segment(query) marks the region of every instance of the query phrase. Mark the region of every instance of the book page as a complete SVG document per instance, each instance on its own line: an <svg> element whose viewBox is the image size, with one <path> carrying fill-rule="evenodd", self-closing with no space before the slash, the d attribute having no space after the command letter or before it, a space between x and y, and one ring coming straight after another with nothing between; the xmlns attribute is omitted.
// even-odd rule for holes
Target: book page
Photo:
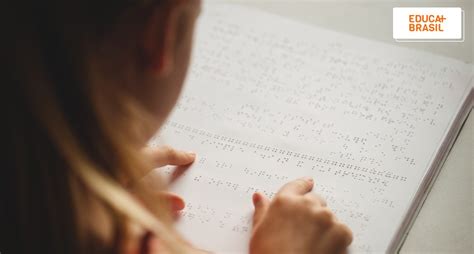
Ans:
<svg viewBox="0 0 474 254"><path fill-rule="evenodd" d="M472 74L471 66L451 59L402 48L309 26L266 13L231 5L208 5L200 18L190 72L184 91L170 119L150 142L152 146L163 144L198 153L196 161L177 182L172 185L172 190L184 197L187 204L177 225L182 234L198 247L222 253L245 253L248 247L253 209L251 197L256 190L272 198L281 186L291 180L305 176L312 176L315 181L314 192L320 194L339 218L353 230L354 236L351 252L385 252L404 218L419 187L464 97L471 88L468 84Z"/></svg>

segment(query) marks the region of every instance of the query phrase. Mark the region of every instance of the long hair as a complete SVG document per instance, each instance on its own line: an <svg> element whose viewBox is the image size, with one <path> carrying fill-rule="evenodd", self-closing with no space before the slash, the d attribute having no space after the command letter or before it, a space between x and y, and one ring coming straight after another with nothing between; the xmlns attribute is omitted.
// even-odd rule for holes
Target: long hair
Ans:
<svg viewBox="0 0 474 254"><path fill-rule="evenodd" d="M9 26L4 29L5 40L2 44L2 61L7 64L2 70L1 82L2 92L2 144L7 150L2 156L0 179L1 196L0 211L0 253L119 253L130 231L130 225L137 225L155 234L173 251L182 252L176 236L170 225L170 217L163 202L151 201L148 190L140 187L137 192L140 202L126 191L123 184L124 179L136 179L151 166L139 152L140 133L155 124L140 105L128 95L119 82L106 76L95 60L94 50L101 40L126 10L146 3L125 0L103 1L82 0L78 1L45 0L41 1L10 1L2 14ZM111 239L103 239L97 225L98 221L106 221L112 235Z"/></svg>

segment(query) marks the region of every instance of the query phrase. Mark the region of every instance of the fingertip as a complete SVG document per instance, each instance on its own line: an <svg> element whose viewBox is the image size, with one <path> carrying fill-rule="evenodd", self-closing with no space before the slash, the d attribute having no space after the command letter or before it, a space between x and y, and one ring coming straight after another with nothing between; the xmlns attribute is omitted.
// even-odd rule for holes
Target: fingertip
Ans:
<svg viewBox="0 0 474 254"><path fill-rule="evenodd" d="M196 157L196 153L194 152L186 152L187 155L190 160L194 161Z"/></svg>
<svg viewBox="0 0 474 254"><path fill-rule="evenodd" d="M314 181L312 177L308 176L307 177L303 177L302 179L312 184L314 184Z"/></svg>
<svg viewBox="0 0 474 254"><path fill-rule="evenodd" d="M305 180L308 184L310 189L313 189L314 185L314 179L312 177L308 176L306 177L304 177L303 180Z"/></svg>
<svg viewBox="0 0 474 254"><path fill-rule="evenodd" d="M259 206L261 204L262 200L262 196L258 193L254 193L252 197L252 200L255 207Z"/></svg>
<svg viewBox="0 0 474 254"><path fill-rule="evenodd" d="M176 197L178 196L171 198L171 204L172 210L176 211L180 211L184 209L185 208L185 204L184 200L180 197Z"/></svg>

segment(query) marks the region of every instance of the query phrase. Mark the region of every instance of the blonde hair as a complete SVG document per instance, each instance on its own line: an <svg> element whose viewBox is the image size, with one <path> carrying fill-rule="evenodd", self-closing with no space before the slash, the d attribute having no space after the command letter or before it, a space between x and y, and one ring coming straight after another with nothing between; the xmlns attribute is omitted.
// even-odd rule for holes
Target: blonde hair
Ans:
<svg viewBox="0 0 474 254"><path fill-rule="evenodd" d="M16 4L7 18L18 25L11 31L11 36L3 50L9 65L4 76L3 84L5 88L2 109L6 119L5 144L11 148L2 161L5 165L1 175L2 199L5 203L1 216L2 228L0 251L7 253L33 252L64 253L113 253L121 250L120 242L127 237L129 223L136 224L155 235L174 253L183 253L187 250L172 227L170 216L165 203L151 200L150 190L138 187L136 193L142 204L125 189L122 183L124 179L136 179L152 165L139 153L138 141L142 133L155 124L140 105L129 96L120 85L110 80L102 72L92 48L119 16L128 8L139 5L133 1L57 1L49 0ZM92 219L88 217L89 204L84 200L94 199L112 220L114 235L113 243L109 245L97 238ZM16 239L24 243L17 244L9 239Z"/></svg>

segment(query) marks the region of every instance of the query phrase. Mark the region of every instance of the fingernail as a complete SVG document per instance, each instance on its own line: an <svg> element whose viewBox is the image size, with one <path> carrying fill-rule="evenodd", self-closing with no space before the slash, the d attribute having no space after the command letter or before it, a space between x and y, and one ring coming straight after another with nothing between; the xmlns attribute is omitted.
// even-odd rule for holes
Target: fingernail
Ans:
<svg viewBox="0 0 474 254"><path fill-rule="evenodd" d="M196 155L196 153L192 152L187 152L188 155L192 157L195 157Z"/></svg>
<svg viewBox="0 0 474 254"><path fill-rule="evenodd" d="M303 179L311 183L315 182L314 181L312 177L304 177Z"/></svg>
<svg viewBox="0 0 474 254"><path fill-rule="evenodd" d="M171 206L172 210L176 211L180 211L184 209L185 208L185 204L184 201L183 201L179 199L175 199L177 200L172 200L171 202Z"/></svg>
<svg viewBox="0 0 474 254"><path fill-rule="evenodd" d="M261 197L258 193L254 193L252 197L252 198L254 205L258 205L261 201Z"/></svg>

